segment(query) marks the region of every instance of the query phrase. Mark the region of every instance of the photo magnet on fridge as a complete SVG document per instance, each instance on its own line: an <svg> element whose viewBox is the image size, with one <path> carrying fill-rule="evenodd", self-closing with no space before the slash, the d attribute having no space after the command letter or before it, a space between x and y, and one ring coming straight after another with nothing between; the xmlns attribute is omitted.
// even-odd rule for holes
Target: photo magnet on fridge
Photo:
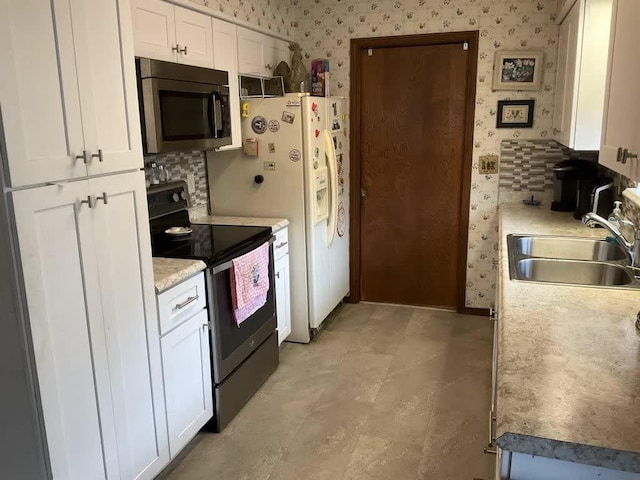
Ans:
<svg viewBox="0 0 640 480"><path fill-rule="evenodd" d="M282 114L281 120L286 123L292 124L293 123L295 118L295 114L290 112L284 111Z"/></svg>
<svg viewBox="0 0 640 480"><path fill-rule="evenodd" d="M262 116L257 116L252 119L251 123L252 129L256 134L262 134L266 131L267 127L267 123L266 119Z"/></svg>
<svg viewBox="0 0 640 480"><path fill-rule="evenodd" d="M280 122L277 120L270 120L268 124L269 131L272 133L275 133L279 131L280 129Z"/></svg>

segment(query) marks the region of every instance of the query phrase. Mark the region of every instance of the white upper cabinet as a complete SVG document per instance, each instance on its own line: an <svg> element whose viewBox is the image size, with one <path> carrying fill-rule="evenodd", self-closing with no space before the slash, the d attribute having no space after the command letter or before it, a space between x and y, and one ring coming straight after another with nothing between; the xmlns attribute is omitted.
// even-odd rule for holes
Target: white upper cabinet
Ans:
<svg viewBox="0 0 640 480"><path fill-rule="evenodd" d="M637 53L637 49L640 44L640 31L638 27L640 20L640 3L636 0L613 0L613 16L605 98L604 119L602 133L602 143L599 158L601 164L635 180L640 180L640 170L637 156L640 152L640 113L637 108L640 103L640 86L637 79L640 72L640 58Z"/></svg>
<svg viewBox="0 0 640 480"><path fill-rule="evenodd" d="M84 147L74 50L74 44L69 3L62 1L38 0L0 0L0 41L4 47L0 51L0 63L2 67L0 78L0 104L9 168L11 186L21 186L53 180L80 177L86 175L86 167L82 159Z"/></svg>
<svg viewBox="0 0 640 480"><path fill-rule="evenodd" d="M238 66L240 74L245 74L265 76L271 76L278 63L283 60L289 62L288 42L242 27L238 27Z"/></svg>
<svg viewBox="0 0 640 480"><path fill-rule="evenodd" d="M213 68L212 35L212 27L210 17L194 11L167 3L161 0L133 0L133 12L134 48L136 56L209 68Z"/></svg>
<svg viewBox="0 0 640 480"><path fill-rule="evenodd" d="M213 47L213 68L220 70L227 71L229 75L230 109L232 109L231 120L232 140L231 144L220 148L220 150L240 149L242 141L241 133L240 100L238 74L238 50L237 25L212 17Z"/></svg>
<svg viewBox="0 0 640 480"><path fill-rule="evenodd" d="M557 73L553 123L554 137L560 143L576 150L599 150L602 124L607 61L611 13L611 0L578 0L573 4L560 25L559 32Z"/></svg>
<svg viewBox="0 0 640 480"><path fill-rule="evenodd" d="M129 4L127 0L95 0L90 7L82 1L2 0L0 4L0 37L4 46L0 54L3 73L0 77L0 99L11 187L16 187L142 167L142 159L134 64L132 56Z"/></svg>

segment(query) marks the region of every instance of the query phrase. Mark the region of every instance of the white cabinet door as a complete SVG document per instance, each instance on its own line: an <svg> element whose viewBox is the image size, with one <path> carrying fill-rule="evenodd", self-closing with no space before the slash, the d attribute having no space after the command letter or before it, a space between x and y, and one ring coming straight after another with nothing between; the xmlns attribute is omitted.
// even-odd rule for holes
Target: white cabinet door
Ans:
<svg viewBox="0 0 640 480"><path fill-rule="evenodd" d="M579 25L580 21L580 1L573 7L559 28L558 56L556 86L554 105L553 127L556 140L566 146L570 146L571 142L575 85Z"/></svg>
<svg viewBox="0 0 640 480"><path fill-rule="evenodd" d="M213 415L211 373L209 345L208 314L206 308L161 339L164 378L170 449L172 459L195 436L198 431Z"/></svg>
<svg viewBox="0 0 640 480"><path fill-rule="evenodd" d="M100 280L100 291L103 313L103 327L94 340L95 345L105 345L105 355L96 360L96 367L108 373L99 385L108 384L109 398L101 396L100 410L113 412L121 479L153 479L168 461L167 434L164 410L160 348L149 232L144 173L139 171L131 173L89 179L89 189L95 200L92 216Z"/></svg>
<svg viewBox="0 0 640 480"><path fill-rule="evenodd" d="M227 71L229 76L229 86L231 117L232 143L219 149L222 150L239 149L242 144L240 109L240 101L238 71L238 44L237 29L236 25L216 18L212 18L213 52L213 68L221 70Z"/></svg>
<svg viewBox="0 0 640 480"><path fill-rule="evenodd" d="M53 186L12 192L29 318L50 461L54 479L82 480L106 478L105 474L117 476L117 465L103 457L100 421L94 378L96 366L93 359L88 327L93 319L101 320L102 316L99 294L100 287L91 222L92 211L86 203L79 203L88 197L87 182L72 182L63 187Z"/></svg>
<svg viewBox="0 0 640 480"><path fill-rule="evenodd" d="M58 0L0 0L0 63L2 70L0 77L0 100L2 120L11 187L43 183L47 181L81 177L87 174L82 158L84 148L74 53L74 43L69 2Z"/></svg>
<svg viewBox="0 0 640 480"><path fill-rule="evenodd" d="M266 36L262 34L246 28L241 27L237 27L238 45L238 65L239 73L243 74L262 75L269 75L265 68L263 53L264 44Z"/></svg>
<svg viewBox="0 0 640 480"><path fill-rule="evenodd" d="M212 27L210 17L194 11L179 7L175 7L176 37L176 41L179 46L178 61L180 63L209 68L213 68L212 33Z"/></svg>
<svg viewBox="0 0 640 480"><path fill-rule="evenodd" d="M288 44L286 41L281 40L271 37L265 36L264 43L264 65L267 75L272 75L275 68L281 61L285 61L290 64Z"/></svg>
<svg viewBox="0 0 640 480"><path fill-rule="evenodd" d="M623 158L624 148L631 155L639 154L640 122L640 114L637 109L640 102L640 86L637 81L637 77L640 72L640 59L637 53L637 48L640 43L640 31L637 27L640 21L640 3L635 0L613 0L613 17L606 89L605 94L605 109L599 162L604 165L626 176L636 179L640 179L639 163L637 158Z"/></svg>
<svg viewBox="0 0 640 480"><path fill-rule="evenodd" d="M291 318L290 295L289 262L289 255L287 254L275 261L275 281L276 307L278 338L279 345L288 337L291 332Z"/></svg>
<svg viewBox="0 0 640 480"><path fill-rule="evenodd" d="M161 0L133 0L132 7L133 15L134 49L136 56L172 62L177 62L176 30L174 5Z"/></svg>
<svg viewBox="0 0 640 480"><path fill-rule="evenodd" d="M79 86L82 113L85 148L91 155L88 165L88 174L94 175L142 168L143 162L138 103L129 0L93 0L90 4L82 0L71 0Z"/></svg>

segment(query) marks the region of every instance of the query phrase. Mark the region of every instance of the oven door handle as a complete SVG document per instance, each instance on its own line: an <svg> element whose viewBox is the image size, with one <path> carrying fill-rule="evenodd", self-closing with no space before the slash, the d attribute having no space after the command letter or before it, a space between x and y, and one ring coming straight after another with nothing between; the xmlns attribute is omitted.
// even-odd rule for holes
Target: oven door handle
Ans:
<svg viewBox="0 0 640 480"><path fill-rule="evenodd" d="M213 267L212 270L213 275L223 272L232 268L233 264L231 260L220 265ZM271 238L267 241L269 244L273 244L275 240L275 236L271 236ZM263 246L263 243L259 244Z"/></svg>

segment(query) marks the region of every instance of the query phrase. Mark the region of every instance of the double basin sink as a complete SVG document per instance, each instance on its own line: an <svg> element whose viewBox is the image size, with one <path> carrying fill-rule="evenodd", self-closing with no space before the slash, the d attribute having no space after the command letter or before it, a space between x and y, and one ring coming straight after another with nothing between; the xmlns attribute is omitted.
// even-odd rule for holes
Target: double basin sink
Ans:
<svg viewBox="0 0 640 480"><path fill-rule="evenodd" d="M603 240L575 237L520 235L507 235L510 273L510 279L527 281L570 285L618 288L640 288L640 281L634 276L634 270L629 265L628 254L617 244Z"/></svg>

